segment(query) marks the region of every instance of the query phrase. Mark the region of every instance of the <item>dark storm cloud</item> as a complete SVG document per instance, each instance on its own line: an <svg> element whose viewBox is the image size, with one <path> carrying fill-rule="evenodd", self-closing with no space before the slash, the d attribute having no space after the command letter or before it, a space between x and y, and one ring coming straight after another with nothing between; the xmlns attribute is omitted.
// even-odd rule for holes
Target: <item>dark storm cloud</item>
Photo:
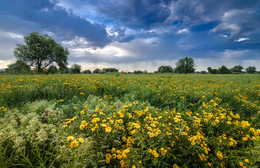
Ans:
<svg viewBox="0 0 260 168"><path fill-rule="evenodd" d="M118 20L124 24L126 26L133 28L139 28L148 29L152 27L153 26L159 25L165 21L169 16L171 12L170 10L170 6L169 5L171 1L157 0L132 0L128 1L124 1L124 3L118 1L118 3L115 1L106 1L102 7L101 5L100 11L109 17Z"/></svg>
<svg viewBox="0 0 260 168"><path fill-rule="evenodd" d="M119 24L123 27L127 27L138 31L139 29L149 30L160 27L164 27L171 29L171 25L175 27L175 30L187 28L193 33L200 32L210 32L214 34L223 35L233 42L242 36L249 36L249 38L255 36L260 30L260 0L220 0L216 1L202 0L131 0L124 0L120 1L114 0L101 0L97 1L91 0L86 1L78 0L72 2L65 0L61 0L73 5L74 4L97 10L98 14L105 18L108 18ZM73 9L77 9L75 5ZM227 40L223 39L224 43ZM130 37L125 39L131 39Z"/></svg>
<svg viewBox="0 0 260 168"><path fill-rule="evenodd" d="M77 6L72 4L82 5L91 8L95 8L96 11L109 18L118 21L124 25L125 27L129 27L135 29L148 29L154 27L152 26L160 25L171 15L170 6L172 0L124 0L120 1L116 0L101 0L97 1L89 0L88 1L78 0L74 3L65 0L66 2L75 7Z"/></svg>
<svg viewBox="0 0 260 168"><path fill-rule="evenodd" d="M126 29L125 28L115 27L111 29L110 32L110 33L115 34L114 37L114 41L117 41L122 43L124 42L128 42L132 41L135 37L134 35L126 35L125 33Z"/></svg>
<svg viewBox="0 0 260 168"><path fill-rule="evenodd" d="M105 29L105 25L92 23L85 19L75 15L70 11L56 5L57 1L45 0L10 0L6 1L0 1L0 19L1 23L0 28L9 31L28 33L30 31L49 31L53 32L58 35L63 36L79 36L84 37L88 41L94 46L102 47L111 42L111 37L109 37ZM14 25L19 24L16 26Z"/></svg>
<svg viewBox="0 0 260 168"><path fill-rule="evenodd" d="M223 0L214 1L202 0L195 0L191 1L187 0L181 0L172 3L172 10L171 17L167 20L173 24L180 23L177 25L184 25L190 27L201 25L207 26L212 27L212 33L223 33L229 36L233 40L238 37L242 35L251 35L251 34L259 31L260 25L260 1L256 0L227 0L229 1ZM201 30L206 27L201 26Z"/></svg>

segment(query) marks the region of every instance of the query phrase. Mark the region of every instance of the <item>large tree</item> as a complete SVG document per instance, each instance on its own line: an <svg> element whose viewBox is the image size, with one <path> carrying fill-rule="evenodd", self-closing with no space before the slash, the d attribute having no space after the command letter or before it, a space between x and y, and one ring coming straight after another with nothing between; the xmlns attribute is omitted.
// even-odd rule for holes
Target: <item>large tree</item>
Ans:
<svg viewBox="0 0 260 168"><path fill-rule="evenodd" d="M176 63L176 67L175 72L180 73L194 73L195 71L195 66L194 59L190 57L186 57L181 59Z"/></svg>
<svg viewBox="0 0 260 168"><path fill-rule="evenodd" d="M25 44L17 44L17 46L14 51L14 54L17 59L30 64L30 65L35 67L39 73L41 72L50 65L55 62L56 62L60 69L66 68L67 62L67 57L69 54L68 50L64 48L59 44L56 43L55 40L46 34L45 35L41 35L37 32L33 32L26 36L24 38Z"/></svg>

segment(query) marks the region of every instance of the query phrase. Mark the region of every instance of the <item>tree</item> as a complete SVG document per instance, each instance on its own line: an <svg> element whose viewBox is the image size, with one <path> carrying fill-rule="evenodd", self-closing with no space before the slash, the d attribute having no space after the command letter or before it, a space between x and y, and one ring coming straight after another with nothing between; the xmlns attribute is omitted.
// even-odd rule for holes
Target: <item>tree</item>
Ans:
<svg viewBox="0 0 260 168"><path fill-rule="evenodd" d="M195 71L195 66L194 59L190 57L186 57L181 59L176 63L176 67L175 71L178 73L194 73Z"/></svg>
<svg viewBox="0 0 260 168"><path fill-rule="evenodd" d="M91 70L85 70L83 71L82 72L82 73L87 74L91 74L92 73Z"/></svg>
<svg viewBox="0 0 260 168"><path fill-rule="evenodd" d="M98 68L94 70L93 73L101 73L101 70Z"/></svg>
<svg viewBox="0 0 260 168"><path fill-rule="evenodd" d="M141 74L146 73L144 71L140 70L136 70L132 73L137 74Z"/></svg>
<svg viewBox="0 0 260 168"><path fill-rule="evenodd" d="M67 64L67 57L69 54L68 50L63 48L61 45L56 43L55 40L46 34L41 36L38 32L33 32L26 36L24 37L25 45L23 44L17 44L17 46L14 51L14 54L17 59L26 63L28 63L32 66L33 66L37 69L38 73L43 72L43 69L47 68L50 65L54 62L56 62L60 68L65 68Z"/></svg>
<svg viewBox="0 0 260 168"><path fill-rule="evenodd" d="M81 66L77 64L73 64L70 69L69 72L75 74L79 74L81 71Z"/></svg>
<svg viewBox="0 0 260 168"><path fill-rule="evenodd" d="M200 74L206 74L208 73L204 70L200 71Z"/></svg>
<svg viewBox="0 0 260 168"><path fill-rule="evenodd" d="M242 71L243 67L241 65L237 65L232 68L231 69L233 73L242 73Z"/></svg>
<svg viewBox="0 0 260 168"><path fill-rule="evenodd" d="M256 72L257 72L256 69L256 67L254 66L248 66L250 67L246 68L246 72L250 74L252 74Z"/></svg>
<svg viewBox="0 0 260 168"><path fill-rule="evenodd" d="M118 69L114 68L103 68L102 71L102 73L110 73L108 72L113 73L118 73Z"/></svg>
<svg viewBox="0 0 260 168"><path fill-rule="evenodd" d="M8 65L8 68L6 70L7 73L14 74L26 74L30 73L31 68L30 67L30 66L25 63L21 61L16 61L15 63Z"/></svg>
<svg viewBox="0 0 260 168"><path fill-rule="evenodd" d="M173 68L171 66L167 65L168 66L162 66L158 67L158 72L161 73L172 73L173 72Z"/></svg>
<svg viewBox="0 0 260 168"><path fill-rule="evenodd" d="M58 70L56 66L52 65L48 68L48 71L47 72L51 74L59 73L58 72Z"/></svg>
<svg viewBox="0 0 260 168"><path fill-rule="evenodd" d="M218 74L219 72L219 70L217 69L213 69L210 67L207 68L207 69L209 73L214 74Z"/></svg>
<svg viewBox="0 0 260 168"><path fill-rule="evenodd" d="M223 64L219 69L219 73L222 74L230 74L231 72L232 71L225 66Z"/></svg>

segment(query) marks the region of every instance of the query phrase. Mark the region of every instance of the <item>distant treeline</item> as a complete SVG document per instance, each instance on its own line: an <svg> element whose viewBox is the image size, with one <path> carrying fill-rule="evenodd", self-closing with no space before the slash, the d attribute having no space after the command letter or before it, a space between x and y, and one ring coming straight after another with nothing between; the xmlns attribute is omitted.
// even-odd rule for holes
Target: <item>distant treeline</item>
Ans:
<svg viewBox="0 0 260 168"><path fill-rule="evenodd" d="M176 68L174 68L168 65L163 65L159 67L158 66L158 70L153 72L148 72L151 73L187 73L208 74L239 74L246 73L251 74L256 73L260 74L259 70L258 73L255 66L250 66L245 69L245 71L242 70L244 69L241 65L237 65L231 68L227 68L227 67L223 65L220 67L216 69L214 69L210 67L207 68L207 71L203 70L204 71L195 71L194 67L180 66L177 65ZM101 69L97 68L93 71L89 70L81 70L81 66L78 64L73 64L70 69L66 67L61 69L62 68L58 68L54 65L49 66L49 67L41 72L41 74L81 74L79 73L86 74L102 74L115 73L119 73L118 69L114 68L103 68ZM31 69L31 67L25 63L21 61L17 61L14 63L7 66L9 67L4 70L0 71L1 73L14 74L38 74L37 70L35 69ZM127 72L121 71L120 73L137 74L148 74L147 70L135 70L131 72Z"/></svg>

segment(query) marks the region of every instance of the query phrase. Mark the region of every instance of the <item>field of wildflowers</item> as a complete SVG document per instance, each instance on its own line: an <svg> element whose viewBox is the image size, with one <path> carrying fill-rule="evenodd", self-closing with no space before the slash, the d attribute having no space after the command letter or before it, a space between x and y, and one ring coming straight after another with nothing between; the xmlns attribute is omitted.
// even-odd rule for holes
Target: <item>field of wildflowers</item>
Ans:
<svg viewBox="0 0 260 168"><path fill-rule="evenodd" d="M156 74L134 75L106 75L0 75L0 94L0 167L175 167L258 167L260 163L260 75L164 75Z"/></svg>

